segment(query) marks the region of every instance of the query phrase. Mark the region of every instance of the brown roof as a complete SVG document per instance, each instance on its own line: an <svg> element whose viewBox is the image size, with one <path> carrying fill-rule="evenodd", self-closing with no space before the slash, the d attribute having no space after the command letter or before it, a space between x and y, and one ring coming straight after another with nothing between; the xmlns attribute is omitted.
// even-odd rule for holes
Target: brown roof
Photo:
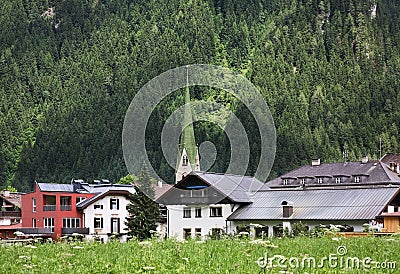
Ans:
<svg viewBox="0 0 400 274"><path fill-rule="evenodd" d="M380 161L386 164L388 164L392 162L396 163L400 163L400 156L399 154L395 154L389 153L390 154L385 154L381 159Z"/></svg>
<svg viewBox="0 0 400 274"><path fill-rule="evenodd" d="M21 194L19 193L10 193L10 195L6 197L2 195L0 196L4 199L10 203L17 206L19 208L21 208Z"/></svg>
<svg viewBox="0 0 400 274"><path fill-rule="evenodd" d="M161 183L161 187L160 185L154 185L155 197L156 200L171 188L173 187L173 185L164 183Z"/></svg>

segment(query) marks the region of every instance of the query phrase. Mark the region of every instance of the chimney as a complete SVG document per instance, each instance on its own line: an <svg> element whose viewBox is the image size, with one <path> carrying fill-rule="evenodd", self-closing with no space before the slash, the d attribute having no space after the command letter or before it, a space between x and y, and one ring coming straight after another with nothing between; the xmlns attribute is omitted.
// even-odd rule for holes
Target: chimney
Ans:
<svg viewBox="0 0 400 274"><path fill-rule="evenodd" d="M81 189L81 185L84 181L82 179L78 179L76 180L72 180L73 190L73 192L77 192L77 190Z"/></svg>
<svg viewBox="0 0 400 274"><path fill-rule="evenodd" d="M159 188L162 188L162 181L158 181L157 184Z"/></svg>
<svg viewBox="0 0 400 274"><path fill-rule="evenodd" d="M369 160L367 155L366 155L362 157L362 162L363 164L368 163Z"/></svg>
<svg viewBox="0 0 400 274"><path fill-rule="evenodd" d="M283 218L289 218L293 213L293 203L289 201L284 201L280 204L282 205L283 213Z"/></svg>
<svg viewBox="0 0 400 274"><path fill-rule="evenodd" d="M313 159L311 165L314 166L319 166L320 164L320 159L319 158L317 159Z"/></svg>

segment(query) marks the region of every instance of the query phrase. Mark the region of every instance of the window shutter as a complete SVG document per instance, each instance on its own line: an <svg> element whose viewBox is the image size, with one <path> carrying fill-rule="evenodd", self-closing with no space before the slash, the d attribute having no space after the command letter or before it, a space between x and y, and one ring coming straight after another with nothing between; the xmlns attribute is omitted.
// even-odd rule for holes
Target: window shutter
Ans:
<svg viewBox="0 0 400 274"><path fill-rule="evenodd" d="M117 203L117 210L119 210L119 199L116 199Z"/></svg>

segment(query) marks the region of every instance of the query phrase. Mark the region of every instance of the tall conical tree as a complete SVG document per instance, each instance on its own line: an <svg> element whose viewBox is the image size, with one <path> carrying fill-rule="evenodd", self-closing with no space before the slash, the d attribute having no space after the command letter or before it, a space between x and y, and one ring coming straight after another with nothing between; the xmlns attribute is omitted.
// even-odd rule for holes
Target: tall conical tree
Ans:
<svg viewBox="0 0 400 274"><path fill-rule="evenodd" d="M138 180L135 185L136 194L132 195L129 203L127 208L129 215L126 219L125 225L127 225L128 235L136 238L141 240L149 238L152 236L152 231L156 230L158 221L160 216L159 206L154 200L154 196L155 194L153 186L153 178L151 178L145 165L144 164L141 173Z"/></svg>

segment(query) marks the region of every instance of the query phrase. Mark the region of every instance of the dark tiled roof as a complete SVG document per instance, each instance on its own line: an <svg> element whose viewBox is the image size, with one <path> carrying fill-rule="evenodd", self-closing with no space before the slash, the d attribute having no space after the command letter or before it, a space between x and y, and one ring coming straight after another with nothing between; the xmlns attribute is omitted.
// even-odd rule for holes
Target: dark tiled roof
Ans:
<svg viewBox="0 0 400 274"><path fill-rule="evenodd" d="M317 184L317 177L325 177L324 183L335 183L335 177L340 176L342 177L342 183L354 183L354 176L362 176L360 184L370 184L385 183L400 184L400 177L394 172L389 169L387 165L379 161L375 160L376 161L370 161L366 163L358 162L323 163L315 166L311 165L306 165L282 175L282 176L272 180L265 185L272 187L282 185L282 180L285 178L315 178L310 180L306 183ZM292 184L299 185L299 180L294 180Z"/></svg>
<svg viewBox="0 0 400 274"><path fill-rule="evenodd" d="M284 190L278 190L260 191L254 194L252 198L253 203L248 205L243 206L229 216L228 220L275 220L283 219L281 205L283 201L289 201L293 203L293 215L288 219L297 220L366 220L373 219L380 214L395 195L399 193L399 187L381 187L379 188L363 188L341 189L322 189L304 190L300 189L292 190L288 189Z"/></svg>
<svg viewBox="0 0 400 274"><path fill-rule="evenodd" d="M19 208L21 208L21 193L10 193L10 195L6 197L5 196L1 196L2 198L6 200L10 203L18 207Z"/></svg>

